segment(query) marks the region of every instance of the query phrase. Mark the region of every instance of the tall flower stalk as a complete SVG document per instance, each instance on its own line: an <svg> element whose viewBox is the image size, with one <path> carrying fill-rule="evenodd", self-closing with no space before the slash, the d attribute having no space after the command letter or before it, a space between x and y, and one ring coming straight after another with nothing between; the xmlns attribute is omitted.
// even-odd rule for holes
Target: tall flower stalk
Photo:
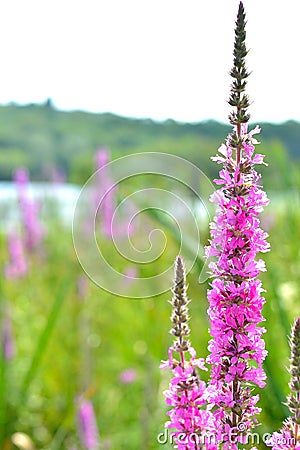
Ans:
<svg viewBox="0 0 300 450"><path fill-rule="evenodd" d="M31 252L37 251L40 247L44 236L44 231L38 216L39 216L39 206L36 200L32 198L30 198L28 190L29 184L29 176L27 170L21 168L15 171L14 180L16 184L18 193L22 220L23 224L24 240L25 247Z"/></svg>
<svg viewBox="0 0 300 450"><path fill-rule="evenodd" d="M291 392L287 399L287 405L289 408L292 415L292 420L293 424L292 431L293 436L300 446L300 317L295 322L293 326L290 341L291 352L290 363L290 371L291 379L289 385Z"/></svg>
<svg viewBox="0 0 300 450"><path fill-rule="evenodd" d="M97 203L102 197L101 213L102 211L102 230L105 236L112 237L112 224L114 211L116 206L115 201L116 191L116 187L114 187L114 183L110 176L109 169L106 165L110 162L110 154L109 150L105 148L102 148L97 151L95 159L96 165L97 170L103 169L98 173L98 186L99 192L97 192Z"/></svg>
<svg viewBox="0 0 300 450"><path fill-rule="evenodd" d="M206 410L206 386L204 382L199 379L197 369L207 370L204 365L204 360L201 358L197 359L195 349L190 345L189 338L190 331L188 323L189 319L188 312L188 307L189 301L187 297L186 278L183 260L179 255L175 262L175 278L172 298L171 303L173 309L171 319L173 325L170 332L175 338L175 339L168 352L169 357L167 361L163 362L160 367L164 369L168 368L172 370L173 374L169 387L164 393L167 405L173 407L168 413L170 420L166 423L166 427L175 430L171 436L175 436L175 442L176 448L183 450L191 449L195 450L203 447L203 439L208 431L212 432L214 428L213 418L210 412Z"/></svg>
<svg viewBox="0 0 300 450"><path fill-rule="evenodd" d="M25 275L28 271L28 264L25 257L24 252L22 241L20 237L15 232L11 232L8 237L9 261L4 268L4 274L7 279L12 279L19 278Z"/></svg>
<svg viewBox="0 0 300 450"><path fill-rule="evenodd" d="M257 424L256 416L260 410L257 406L258 396L252 394L252 388L255 384L262 388L266 377L262 367L263 361L267 354L262 336L265 329L257 325L262 321L263 292L261 281L257 278L260 272L265 270L264 262L256 257L258 253L268 251L267 235L260 227L259 214L268 203L267 196L259 184L260 176L255 169L255 164L263 164L263 155L254 154L256 141L253 136L260 131L258 127L251 131L247 131L249 99L245 91L249 73L244 62L247 52L245 41L246 36L245 27L246 23L243 4L240 2L235 28L234 61L231 71L232 82L229 103L233 108L228 120L235 127L219 150L219 155L212 159L223 166L215 183L221 187L212 195L212 200L217 206L217 212L211 227L211 238L210 245L207 249L207 256L217 258L210 266L214 279L208 294L211 339L209 343L210 354L207 361L212 365L210 392L211 396L210 401L215 406L214 411L226 448L236 448L236 443L229 437L234 435L236 441L243 442L243 436Z"/></svg>
<svg viewBox="0 0 300 450"><path fill-rule="evenodd" d="M105 148L100 148L96 153L95 157L96 179L94 195L94 204L96 207L99 214L100 222L100 228L103 235L109 238L126 236L133 233L134 228L131 222L130 218L135 216L136 209L134 205L131 203L126 202L126 211L123 207L123 216L119 219L118 214L114 220L114 215L117 210L117 203L118 187L115 182L111 172L111 168L109 164L111 161L111 155L109 149Z"/></svg>
<svg viewBox="0 0 300 450"><path fill-rule="evenodd" d="M290 366L289 371L291 378L289 385L290 393L287 398L287 405L292 415L284 422L283 427L279 433L277 432L273 433L272 437L267 444L272 447L273 450L289 449L294 450L300 450L300 317L294 321L290 339L290 347L291 351L290 360Z"/></svg>

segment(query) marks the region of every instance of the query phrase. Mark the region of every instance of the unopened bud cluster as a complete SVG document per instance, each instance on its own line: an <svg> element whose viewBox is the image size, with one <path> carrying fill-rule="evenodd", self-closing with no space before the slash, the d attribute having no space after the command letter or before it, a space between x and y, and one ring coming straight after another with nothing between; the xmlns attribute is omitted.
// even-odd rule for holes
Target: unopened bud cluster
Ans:
<svg viewBox="0 0 300 450"><path fill-rule="evenodd" d="M170 303L173 307L171 319L173 327L169 332L177 338L174 344L174 350L178 352L183 351L183 352L187 351L190 345L186 338L189 336L190 331L188 323L189 319L188 312L188 307L189 301L187 297L186 288L186 276L182 258L178 256L175 262L175 278L173 292L173 297Z"/></svg>

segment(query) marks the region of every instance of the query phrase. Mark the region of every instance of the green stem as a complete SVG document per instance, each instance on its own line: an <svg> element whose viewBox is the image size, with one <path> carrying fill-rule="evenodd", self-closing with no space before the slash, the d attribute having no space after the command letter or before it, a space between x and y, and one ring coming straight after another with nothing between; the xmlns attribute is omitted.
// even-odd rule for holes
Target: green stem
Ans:
<svg viewBox="0 0 300 450"><path fill-rule="evenodd" d="M237 125L237 136L239 143L236 150L236 165L239 166L241 158L241 147L240 143L241 133L241 125L239 122Z"/></svg>

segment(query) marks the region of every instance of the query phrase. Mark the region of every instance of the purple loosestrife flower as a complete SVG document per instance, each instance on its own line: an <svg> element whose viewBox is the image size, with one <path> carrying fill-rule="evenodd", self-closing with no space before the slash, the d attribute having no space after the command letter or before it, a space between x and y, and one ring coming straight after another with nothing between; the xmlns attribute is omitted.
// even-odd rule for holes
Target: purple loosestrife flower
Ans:
<svg viewBox="0 0 300 450"><path fill-rule="evenodd" d="M291 392L287 398L287 405L292 415L284 422L282 430L279 432L274 432L271 439L267 443L267 445L272 447L273 450L289 449L300 450L300 316L293 324L290 342L291 355L290 358L290 367L289 372L291 376L289 387Z"/></svg>
<svg viewBox="0 0 300 450"><path fill-rule="evenodd" d="M98 431L94 409L91 401L80 397L78 407L78 429L80 438L84 449L89 450L95 450L99 449L99 436Z"/></svg>
<svg viewBox="0 0 300 450"><path fill-rule="evenodd" d="M172 435L176 437L175 442L178 449L184 450L191 449L195 450L203 447L203 439L207 431L213 433L214 429L214 423L212 414L205 408L206 402L206 386L204 382L199 379L197 369L206 370L203 358L197 359L195 350L191 345L188 339L190 331L188 324L188 305L189 301L186 294L186 281L185 270L182 258L178 256L175 263L175 280L171 304L173 308L171 319L173 326L170 332L176 338L173 344L169 349L169 359L161 364L161 368L168 368L172 370L173 376L168 389L164 393L167 405L173 407L168 413L170 419L166 424L166 428L172 428L176 430ZM217 448L212 444L208 444L207 448ZM177 353L177 358L173 355Z"/></svg>
<svg viewBox="0 0 300 450"><path fill-rule="evenodd" d="M126 209L121 219L115 220L113 221L115 212L117 205L117 187L110 172L110 168L107 164L111 161L111 156L109 150L105 148L100 148L96 154L95 161L96 169L98 170L95 197L96 208L99 207L101 228L103 234L109 237L121 237L133 234L133 225L130 220L130 218L135 216L136 209L134 204L126 202Z"/></svg>
<svg viewBox="0 0 300 450"><path fill-rule="evenodd" d="M28 265L25 258L24 253L22 242L18 235L15 233L11 233L8 237L8 241L9 255L10 259L8 263L4 268L4 273L5 277L9 279L13 279L25 276L28 270Z"/></svg>
<svg viewBox="0 0 300 450"><path fill-rule="evenodd" d="M109 168L105 167L110 161L110 154L109 150L105 148L102 148L97 151L95 159L96 167L97 170L102 169L98 175L98 182L97 203L97 207L99 201L103 196L101 207L100 205L100 210L102 214L102 230L105 235L110 237L112 234L112 224L113 216L115 208L115 200L116 188L112 186L114 184L109 172Z"/></svg>
<svg viewBox="0 0 300 450"><path fill-rule="evenodd" d="M21 168L16 171L14 175L14 179L17 185L22 218L23 222L24 232L24 242L26 247L29 251L33 251L37 250L41 243L44 233L40 222L38 216L39 210L39 206L35 200L30 198L28 192L29 178L27 170Z"/></svg>
<svg viewBox="0 0 300 450"><path fill-rule="evenodd" d="M219 179L214 181L221 187L212 195L212 200L217 206L217 212L211 227L211 238L210 245L207 249L207 257L216 257L216 262L209 264L214 276L211 289L208 293L211 342L209 342L210 355L207 360L212 366L212 378L210 387L211 403L215 405L214 413L219 422L219 431L229 436L238 431L238 426L246 432L252 429L257 423L256 415L261 411L256 405L259 397L251 394L253 385L264 386L265 374L261 365L267 354L262 336L265 329L257 325L262 321L263 291L261 283L257 278L260 272L265 270L264 262L257 258L257 253L269 251L269 245L266 241L267 235L260 227L259 214L268 203L266 195L259 184L260 176L255 169L255 164L263 164L263 156L254 153L257 142L253 135L260 132L258 127L251 131L247 132L247 123L249 119L246 109L249 105L248 97L244 92L248 75L244 60L247 53L245 42L245 17L243 5L240 3L235 32L234 64L230 73L233 79L229 104L235 108L229 117L231 123L235 128L219 151L220 155L211 159L223 165ZM237 448L237 445L225 437L225 448ZM237 441L243 442L243 435L238 435Z"/></svg>

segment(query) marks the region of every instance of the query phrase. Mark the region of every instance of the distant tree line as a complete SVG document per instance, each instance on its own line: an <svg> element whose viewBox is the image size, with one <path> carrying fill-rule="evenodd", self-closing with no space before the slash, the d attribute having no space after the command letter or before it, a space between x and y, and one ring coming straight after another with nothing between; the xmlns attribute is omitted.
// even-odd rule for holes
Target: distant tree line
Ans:
<svg viewBox="0 0 300 450"><path fill-rule="evenodd" d="M98 147L110 147L113 159L132 152L156 151L175 154L191 161L199 167L210 177L216 176L216 166L210 162L210 156L214 155L230 130L230 126L211 120L198 123L180 123L173 120L158 122L148 119L138 119L121 117L110 113L97 114L79 111L67 112L56 110L50 98L45 103L22 106L14 104L0 107L0 180L10 180L12 173L17 167L24 166L28 167L32 180L46 180L54 170L64 171L67 181L82 183L94 172L93 156ZM281 124L262 123L261 144L259 151L266 154L270 166L265 175L265 184L271 188L276 188L276 177L283 178L285 172L290 175L290 170L300 172L300 122L289 121Z"/></svg>

